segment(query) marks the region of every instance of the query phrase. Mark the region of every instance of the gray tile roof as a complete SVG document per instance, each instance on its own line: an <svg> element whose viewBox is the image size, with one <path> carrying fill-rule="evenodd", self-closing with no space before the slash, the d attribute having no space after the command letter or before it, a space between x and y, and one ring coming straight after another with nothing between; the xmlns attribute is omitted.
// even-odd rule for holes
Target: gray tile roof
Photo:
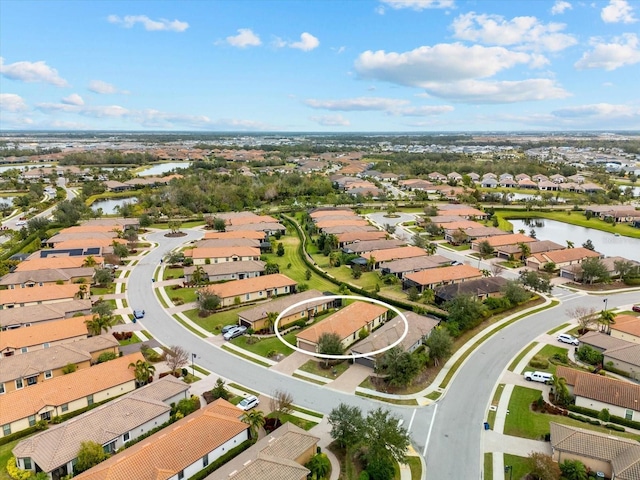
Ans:
<svg viewBox="0 0 640 480"><path fill-rule="evenodd" d="M603 350L614 349L628 345L630 342L616 338L598 331L591 331L579 337L580 342L602 351Z"/></svg>
<svg viewBox="0 0 640 480"><path fill-rule="evenodd" d="M288 307L302 301L325 296L322 292L314 289L300 293L282 297L276 299L265 303L260 304L254 308L243 311L237 315L241 318L253 322L260 320L266 317L266 312L275 312L279 313ZM313 302L308 302L303 305L292 309L287 312L287 315L298 313L334 300L318 300Z"/></svg>
<svg viewBox="0 0 640 480"><path fill-rule="evenodd" d="M227 262L216 264L200 265L206 274L210 276L223 275L235 273L260 272L263 272L265 268L265 262L254 260L249 261ZM196 268L196 266L184 267L184 275L192 275Z"/></svg>
<svg viewBox="0 0 640 480"><path fill-rule="evenodd" d="M5 327L13 325L17 325L28 322L34 323L44 321L50 321L72 316L75 312L83 312L88 313L91 309L91 300L71 300L66 302L28 306L12 309L5 309L0 316L0 326Z"/></svg>
<svg viewBox="0 0 640 480"><path fill-rule="evenodd" d="M420 257L403 259L380 263L380 269L388 269L390 273L395 273L412 272L426 269L435 268L451 264L451 260L441 255L433 255L429 256L424 256Z"/></svg>
<svg viewBox="0 0 640 480"><path fill-rule="evenodd" d="M343 245L343 250L348 251L355 253L364 253L376 250L395 248L405 245L407 243L400 240L391 239L389 240L376 240L356 242Z"/></svg>
<svg viewBox="0 0 640 480"><path fill-rule="evenodd" d="M33 282L37 283L42 282L44 283L55 282L59 280L67 281L73 278L84 277L88 280L93 278L95 271L93 267L82 267L80 268L58 269L30 270L28 271L17 271L6 275L0 279L0 285L19 285L24 283Z"/></svg>

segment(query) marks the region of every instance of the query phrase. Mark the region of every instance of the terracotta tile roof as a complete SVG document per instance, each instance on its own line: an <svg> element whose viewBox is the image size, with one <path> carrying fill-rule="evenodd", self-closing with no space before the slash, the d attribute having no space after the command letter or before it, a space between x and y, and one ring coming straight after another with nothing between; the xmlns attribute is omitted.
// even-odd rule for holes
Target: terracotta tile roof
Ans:
<svg viewBox="0 0 640 480"><path fill-rule="evenodd" d="M253 322L266 318L267 312L275 312L279 313L288 307L302 301L324 296L321 291L312 289L304 292L275 299L269 302L260 304L255 307L238 313L238 317ZM287 312L287 316L296 314L334 300L327 299L308 302L303 305L292 309Z"/></svg>
<svg viewBox="0 0 640 480"><path fill-rule="evenodd" d="M320 218L325 216L329 216L338 214L343 215L351 215L356 216L355 212L349 209L324 209L320 210L315 210L310 213L311 218L315 219Z"/></svg>
<svg viewBox="0 0 640 480"><path fill-rule="evenodd" d="M92 232L100 232L109 233L113 232L122 231L122 228L111 226L113 225L81 225L65 228L60 230L59 234L70 234Z"/></svg>
<svg viewBox="0 0 640 480"><path fill-rule="evenodd" d="M353 217L355 218L346 218L338 220L329 220L325 221L321 219L316 223L317 228L321 229L325 229L330 227L341 226L366 226L370 224L364 219Z"/></svg>
<svg viewBox="0 0 640 480"><path fill-rule="evenodd" d="M640 337L640 318L630 315L617 315L615 319L615 323L610 326L611 330L615 330L621 332Z"/></svg>
<svg viewBox="0 0 640 480"><path fill-rule="evenodd" d="M570 454L574 456L600 460L611 463L613 472L617 480L637 480L640 476L640 446L637 442L627 439L599 433L594 431L571 427L553 422L550 422L551 445L554 450Z"/></svg>
<svg viewBox="0 0 640 480"><path fill-rule="evenodd" d="M462 205L455 205L461 208L444 208L446 207L450 207L453 205L440 205L438 211L438 215L446 215L471 216L483 217L487 215L486 213L480 210L470 207Z"/></svg>
<svg viewBox="0 0 640 480"><path fill-rule="evenodd" d="M473 243L478 245L480 242L487 241L492 247L498 247L508 245L523 243L529 243L534 242L537 240L527 235L517 233L515 234L511 234L480 238L476 239Z"/></svg>
<svg viewBox="0 0 640 480"><path fill-rule="evenodd" d="M431 256L416 257L385 262L380 264L380 269L387 269L391 273L401 273L409 271L417 271L440 267L451 264L451 260L441 255L429 255Z"/></svg>
<svg viewBox="0 0 640 480"><path fill-rule="evenodd" d="M361 255L363 258L368 259L372 257L375 258L376 262L383 262L400 259L425 256L428 255L424 249L414 246L407 246L403 247L381 250L377 250Z"/></svg>
<svg viewBox="0 0 640 480"><path fill-rule="evenodd" d="M53 323L37 324L30 327L6 330L0 336L0 352L8 348L18 349L37 345L41 345L46 342L54 342L83 336L87 336L87 328L85 322L88 319L92 319L93 315L74 317L58 320Z"/></svg>
<svg viewBox="0 0 640 480"><path fill-rule="evenodd" d="M328 227L323 229L324 233L331 234L340 234L354 232L354 233L365 232L377 232L386 233L382 232L375 227L371 225L336 225L338 226Z"/></svg>
<svg viewBox="0 0 640 480"><path fill-rule="evenodd" d="M47 473L75 459L83 441L93 441L103 446L132 430L170 411L171 407L166 401L179 394L185 392L189 389L188 385L172 376L167 376L132 392L71 419L59 425L52 425L45 431L36 434L18 443L12 452L16 457L29 457Z"/></svg>
<svg viewBox="0 0 640 480"><path fill-rule="evenodd" d="M260 249L252 247L214 247L212 248L196 248L184 251L185 256L195 258L193 259L220 258L229 258L234 256L243 257L260 257Z"/></svg>
<svg viewBox="0 0 640 480"><path fill-rule="evenodd" d="M356 301L355 302L343 308L335 313L315 324L305 329L300 333L296 335L297 338L311 342L315 344L323 333L336 333L343 339L360 330L378 317L386 313L388 309L376 304L366 302Z"/></svg>
<svg viewBox="0 0 640 480"><path fill-rule="evenodd" d="M254 239L261 240L265 238L265 233L257 231L242 230L237 231L217 232L205 232L204 239L222 239L245 238L250 238Z"/></svg>
<svg viewBox="0 0 640 480"><path fill-rule="evenodd" d="M542 263L553 262L557 264L571 261L582 260L593 257L602 257L600 253L582 247L570 248L572 249L567 248L560 250L556 250L532 255L534 258Z"/></svg>
<svg viewBox="0 0 640 480"><path fill-rule="evenodd" d="M467 220L463 217L458 215L448 215L444 214L446 215L442 215L427 217L425 217L425 221L429 220L434 224L445 226L441 224L463 221ZM451 212L454 213L456 212Z"/></svg>
<svg viewBox="0 0 640 480"><path fill-rule="evenodd" d="M33 323L50 321L62 319L70 316L78 312L89 313L92 305L90 300L73 300L55 303L29 306L2 310L0 317L0 325L4 327L28 322Z"/></svg>
<svg viewBox="0 0 640 480"><path fill-rule="evenodd" d="M117 233L110 231L105 232L85 231L79 232L58 233L46 240L46 244L53 244L57 245L80 240L97 241L107 241L111 242L115 239L117 239Z"/></svg>
<svg viewBox="0 0 640 480"><path fill-rule="evenodd" d="M382 240L362 241L343 245L343 249L348 249L354 253L358 253L395 248L406 245L406 242L401 240L391 239L380 239Z"/></svg>
<svg viewBox="0 0 640 480"><path fill-rule="evenodd" d="M574 395L629 409L636 411L640 411L640 385L634 384L628 382L605 377L595 374L583 372L565 367L558 367L556 371L556 376L565 378L568 384L574 387Z"/></svg>
<svg viewBox="0 0 640 480"><path fill-rule="evenodd" d="M480 223L468 220L460 220L462 221L451 222L440 224L436 221L435 223L443 228L448 231L453 230L462 229L462 230L478 228L482 228L485 226Z"/></svg>
<svg viewBox="0 0 640 480"><path fill-rule="evenodd" d="M48 283L60 281L69 281L74 278L84 278L89 282L93 278L95 271L93 267L78 267L80 268L56 269L30 270L26 271L17 271L6 275L0 279L0 285L20 285L26 283Z"/></svg>
<svg viewBox="0 0 640 480"><path fill-rule="evenodd" d="M238 296L245 294L276 288L282 288L286 286L294 286L298 283L283 274L273 274L239 280L232 281L209 286L208 290L222 298L226 298Z"/></svg>
<svg viewBox="0 0 640 480"><path fill-rule="evenodd" d="M181 471L207 454L248 429L248 425L233 417L220 414L215 412L218 400L210 405L195 412L127 449L113 456L89 470L73 478L80 480L129 480L133 479L166 480L176 475Z"/></svg>
<svg viewBox="0 0 640 480"><path fill-rule="evenodd" d="M19 263L16 268L15 272L22 271L40 270L51 269L58 269L81 268L86 260L87 257L81 256L76 256L72 257L67 256L63 257L32 258ZM103 265L104 261L103 257L93 257L98 266Z"/></svg>
<svg viewBox="0 0 640 480"><path fill-rule="evenodd" d="M226 239L206 239L198 241L194 244L195 248L217 248L240 247L252 247L259 248L260 244L260 240L256 239L248 238L228 238Z"/></svg>
<svg viewBox="0 0 640 480"><path fill-rule="evenodd" d="M200 266L206 274L210 276L223 275L236 273L257 272L264 272L266 263L261 261L250 260L248 261L224 262L222 263L184 267L184 271L185 275L191 275Z"/></svg>
<svg viewBox="0 0 640 480"><path fill-rule="evenodd" d="M529 242L528 245L530 250L530 254L541 253L556 250L561 250L565 248L565 246L548 240L543 240L541 241ZM521 252L519 245L516 244L512 245L508 245L502 246L497 248L498 251L510 254L513 253L517 253Z"/></svg>
<svg viewBox="0 0 640 480"><path fill-rule="evenodd" d="M467 265L458 265L439 268L435 268L407 274L405 278L414 282L420 285L430 285L445 282L466 279L480 278L482 275L481 271L474 267Z"/></svg>
<svg viewBox="0 0 640 480"><path fill-rule="evenodd" d="M234 226L251 224L264 223L278 223L278 219L267 215L258 216L257 215L252 217L246 216L248 217L239 217L228 219L228 223Z"/></svg>
<svg viewBox="0 0 640 480"><path fill-rule="evenodd" d="M128 243L126 239L114 238L87 238L85 239L77 239L64 241L59 243L55 245L55 249L87 248L110 247L115 243L126 244Z"/></svg>
<svg viewBox="0 0 640 480"><path fill-rule="evenodd" d="M36 302L40 301L44 302L62 299L73 299L79 291L79 284L67 284L65 285L51 285L39 286L28 288L22 288L6 290L0 290L0 305L4 305Z"/></svg>
<svg viewBox="0 0 640 480"><path fill-rule="evenodd" d="M121 218L105 218L93 219L83 222L82 226L92 226L96 225L105 226L118 227L122 229L127 226L138 226L140 221L136 218Z"/></svg>
<svg viewBox="0 0 640 480"><path fill-rule="evenodd" d="M354 232L350 232L340 233L336 235L339 243L346 243L360 241L359 242L385 239L388 233L381 231L356 231Z"/></svg>
<svg viewBox="0 0 640 480"><path fill-rule="evenodd" d="M611 359L621 361L634 366L640 366L640 345L632 342L623 341L626 345L615 347L608 349L603 353L606 358L605 363Z"/></svg>
<svg viewBox="0 0 640 480"><path fill-rule="evenodd" d="M286 230L285 226L279 223L258 223L256 224L234 225L227 227L227 231L242 231L246 230L251 231L258 231L262 232L271 231Z"/></svg>
<svg viewBox="0 0 640 480"><path fill-rule="evenodd" d="M0 411L0 424L7 424L34 414L47 406L58 406L116 386L135 382L133 369L128 368L129 363L134 363L138 360L145 360L141 353L134 353L88 368L81 369L73 373L53 378L44 382L2 395L3 407Z"/></svg>

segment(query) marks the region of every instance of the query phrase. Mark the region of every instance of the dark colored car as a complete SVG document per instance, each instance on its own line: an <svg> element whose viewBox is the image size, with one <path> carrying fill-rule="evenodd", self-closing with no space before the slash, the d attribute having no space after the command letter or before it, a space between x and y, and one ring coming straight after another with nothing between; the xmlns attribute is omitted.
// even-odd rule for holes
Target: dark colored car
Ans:
<svg viewBox="0 0 640 480"><path fill-rule="evenodd" d="M640 312L640 305L633 305L632 310L632 311L636 312Z"/></svg>

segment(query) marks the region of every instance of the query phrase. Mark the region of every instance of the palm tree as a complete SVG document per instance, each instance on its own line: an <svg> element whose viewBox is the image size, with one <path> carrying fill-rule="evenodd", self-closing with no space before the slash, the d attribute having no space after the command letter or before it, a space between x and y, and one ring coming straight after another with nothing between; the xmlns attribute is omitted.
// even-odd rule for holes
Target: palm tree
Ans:
<svg viewBox="0 0 640 480"><path fill-rule="evenodd" d="M198 286L202 285L205 281L206 275L204 270L202 266L198 265L192 274L191 279L193 284L197 286Z"/></svg>
<svg viewBox="0 0 640 480"><path fill-rule="evenodd" d="M370 256L367 260L367 269L368 271L372 271L374 268L377 261L374 256Z"/></svg>
<svg viewBox="0 0 640 480"><path fill-rule="evenodd" d="M79 299L83 299L87 297L86 296L88 292L88 286L85 284L81 284L79 287L78 291L75 296Z"/></svg>
<svg viewBox="0 0 640 480"><path fill-rule="evenodd" d="M115 318L111 315L94 315L92 319L85 321L89 335L92 336L96 336L102 334L103 330L106 334L115 323Z"/></svg>
<svg viewBox="0 0 640 480"><path fill-rule="evenodd" d="M82 265L84 266L82 267L94 267L98 264L97 263L95 259L94 256L90 255L88 255L85 259Z"/></svg>
<svg viewBox="0 0 640 480"><path fill-rule="evenodd" d="M523 262L524 262L526 258L530 255L531 251L529 245L523 242L522 242L518 244L521 254L521 258Z"/></svg>
<svg viewBox="0 0 640 480"><path fill-rule="evenodd" d="M265 418L263 412L259 410L252 410L244 413L240 420L249 425L250 435L251 438L257 438L259 430L264 426L265 422Z"/></svg>
<svg viewBox="0 0 640 480"><path fill-rule="evenodd" d="M571 401L571 395L568 389L566 379L563 377L554 376L553 385L554 399L554 403L561 406L567 406Z"/></svg>
<svg viewBox="0 0 640 480"><path fill-rule="evenodd" d="M134 367L134 374L137 386L141 386L145 385L149 382L149 378L152 377L155 372L155 367L148 362L142 360L138 360L134 363L130 363L128 368Z"/></svg>
<svg viewBox="0 0 640 480"><path fill-rule="evenodd" d="M437 252L437 248L438 248L437 244L433 242L429 242L425 247L426 252L427 250L428 255L433 255Z"/></svg>
<svg viewBox="0 0 640 480"><path fill-rule="evenodd" d="M278 316L278 312L268 312L264 322L265 327L271 332L273 332L273 328L275 324L275 322Z"/></svg>
<svg viewBox="0 0 640 480"><path fill-rule="evenodd" d="M566 241L567 245L567 248L570 249L574 248L574 242L569 240Z"/></svg>
<svg viewBox="0 0 640 480"><path fill-rule="evenodd" d="M613 311L609 310L602 310L598 319L598 322L602 327L601 331L610 335L611 331L610 325L615 324L615 319L616 315Z"/></svg>

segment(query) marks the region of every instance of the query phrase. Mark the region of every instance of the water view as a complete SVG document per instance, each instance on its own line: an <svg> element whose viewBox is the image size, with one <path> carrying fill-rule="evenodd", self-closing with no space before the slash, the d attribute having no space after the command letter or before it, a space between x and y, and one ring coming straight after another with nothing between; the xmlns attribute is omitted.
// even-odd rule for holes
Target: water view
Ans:
<svg viewBox="0 0 640 480"><path fill-rule="evenodd" d="M523 228L527 235L533 227L537 240L550 240L565 245L567 240L572 241L576 247L580 246L589 239L593 242L596 250L606 256L620 256L640 262L640 239L614 235L610 233L547 219L509 219L515 232Z"/></svg>
<svg viewBox="0 0 640 480"><path fill-rule="evenodd" d="M142 176L159 176L164 175L170 172L174 169L179 168L187 168L191 166L192 162L169 162L155 165L144 169L137 175Z"/></svg>
<svg viewBox="0 0 640 480"><path fill-rule="evenodd" d="M137 198L133 197L128 197L126 198L118 198L98 200L91 205L91 208L94 210L102 209L102 213L105 215L112 215L117 213L117 207L121 207L124 203L137 203Z"/></svg>

